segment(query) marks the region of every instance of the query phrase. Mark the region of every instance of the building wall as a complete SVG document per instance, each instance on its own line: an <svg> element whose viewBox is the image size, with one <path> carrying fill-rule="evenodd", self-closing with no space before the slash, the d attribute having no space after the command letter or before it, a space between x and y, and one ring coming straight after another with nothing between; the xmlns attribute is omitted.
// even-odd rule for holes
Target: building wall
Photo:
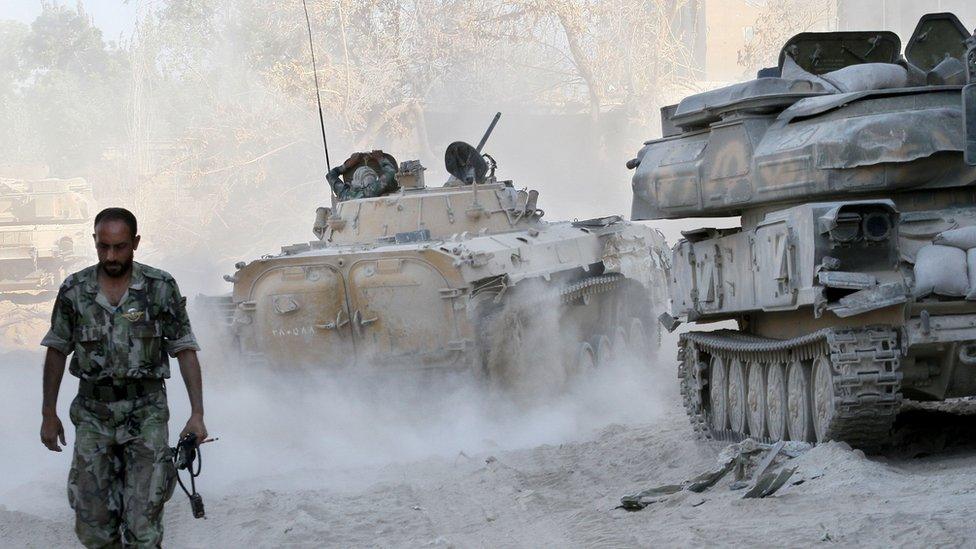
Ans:
<svg viewBox="0 0 976 549"><path fill-rule="evenodd" d="M752 36L755 24L768 0L699 0L699 9L702 14L704 36L699 35L699 44L695 44L696 57L703 66L703 80L715 83L738 81L755 76L739 63L739 53ZM920 17L926 13L949 12L955 13L969 30L976 28L976 0L836 0L837 30L890 30L899 34L903 46L909 40Z"/></svg>
<svg viewBox="0 0 976 549"><path fill-rule="evenodd" d="M976 25L976 0L838 0L838 25L840 30L890 30L896 32L901 39L903 46L909 40L920 17L926 13L941 12L951 12L957 15L963 24L971 31Z"/></svg>
<svg viewBox="0 0 976 549"><path fill-rule="evenodd" d="M754 75L746 75L746 68L738 64L740 51L752 36L755 23L765 3L757 0L709 0L704 2L705 38L705 53L704 57L705 79L709 81L738 81Z"/></svg>

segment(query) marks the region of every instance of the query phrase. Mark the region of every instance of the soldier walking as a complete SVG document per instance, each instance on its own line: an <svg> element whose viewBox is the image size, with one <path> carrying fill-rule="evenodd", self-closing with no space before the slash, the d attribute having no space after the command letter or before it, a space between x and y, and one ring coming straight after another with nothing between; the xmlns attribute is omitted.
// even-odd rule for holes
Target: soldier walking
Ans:
<svg viewBox="0 0 976 549"><path fill-rule="evenodd" d="M168 356L177 358L191 405L191 416L182 432L195 434L199 442L207 439L203 416L201 371L196 353L199 349L191 328L185 305L175 280L166 272L132 261L140 240L135 215L122 208L107 208L96 216L93 229L99 263L68 276L61 287L54 306L50 330L40 344L48 348L44 365L41 440L48 449L59 452L66 443L63 427L55 408L67 357L72 354L69 372L80 379L78 394L70 406L70 418L76 429L74 453L68 480L68 500L76 515L76 534L85 547L157 547L161 546L163 505L172 494L177 479L168 444L168 410L164 380L170 376Z"/></svg>

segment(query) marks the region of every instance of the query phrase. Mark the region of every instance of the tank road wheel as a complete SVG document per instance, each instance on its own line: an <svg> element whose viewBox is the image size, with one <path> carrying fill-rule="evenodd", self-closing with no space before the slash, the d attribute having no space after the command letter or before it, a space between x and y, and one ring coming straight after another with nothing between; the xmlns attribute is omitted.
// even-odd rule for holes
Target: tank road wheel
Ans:
<svg viewBox="0 0 976 549"><path fill-rule="evenodd" d="M817 442L825 442L828 438L828 431L834 416L835 408L834 390L832 366L829 359L825 356L821 356L814 359L813 370L813 413L814 429Z"/></svg>
<svg viewBox="0 0 976 549"><path fill-rule="evenodd" d="M746 408L748 431L752 436L761 438L765 436L766 424L766 382L763 365L754 361L748 365L748 382L746 402Z"/></svg>
<svg viewBox="0 0 976 549"><path fill-rule="evenodd" d="M622 326L618 326L613 332L613 336L611 349L615 359L617 360L621 360L630 358L631 350L628 345L628 341L626 335L626 331Z"/></svg>
<svg viewBox="0 0 976 549"><path fill-rule="evenodd" d="M743 435L746 431L747 424L746 415L747 411L746 390L746 369L744 364L739 359L732 359L729 364L728 377L728 412L730 427L734 431Z"/></svg>
<svg viewBox="0 0 976 549"><path fill-rule="evenodd" d="M534 391L539 383L538 377L531 367L526 337L532 324L523 311L499 311L487 319L486 340L486 372L490 385L499 390L508 391Z"/></svg>
<svg viewBox="0 0 976 549"><path fill-rule="evenodd" d="M600 335L595 338L595 345L594 345L596 364L596 368L604 368L609 366L613 359L613 351L610 339L605 335Z"/></svg>
<svg viewBox="0 0 976 549"><path fill-rule="evenodd" d="M642 321L635 317L630 319L628 330L628 339L629 347L634 357L640 360L648 360L651 352L645 327Z"/></svg>
<svg viewBox="0 0 976 549"><path fill-rule="evenodd" d="M728 429L728 373L726 365L721 357L715 355L711 357L709 377L710 421L711 428L718 432Z"/></svg>
<svg viewBox="0 0 976 549"><path fill-rule="evenodd" d="M579 344L577 353L575 359L574 370L574 375L586 375L594 371L597 363L596 354L593 348L589 343L584 341Z"/></svg>
<svg viewBox="0 0 976 549"><path fill-rule="evenodd" d="M766 383L766 417L769 436L773 441L786 439L787 405L786 379L783 365L779 363L771 363L768 368Z"/></svg>
<svg viewBox="0 0 976 549"><path fill-rule="evenodd" d="M806 364L798 360L790 363L787 374L787 386L788 432L791 440L798 441L813 441L813 424L811 400L811 386L810 371Z"/></svg>

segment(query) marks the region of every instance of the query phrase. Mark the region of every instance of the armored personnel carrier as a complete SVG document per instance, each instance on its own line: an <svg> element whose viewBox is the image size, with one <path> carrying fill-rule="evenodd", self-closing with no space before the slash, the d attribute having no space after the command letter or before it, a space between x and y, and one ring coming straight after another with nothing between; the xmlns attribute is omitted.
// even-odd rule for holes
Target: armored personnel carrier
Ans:
<svg viewBox="0 0 976 549"><path fill-rule="evenodd" d="M523 190L495 177L494 161L469 145L455 142L445 155L452 181L442 187L426 187L423 167L417 160L401 163L396 177L400 190L384 196L346 200L317 210L313 241L283 247L280 253L237 264L235 273L224 278L234 285L231 296L210 299L223 313L231 338L245 357L275 368L297 368L331 372L373 373L397 370L470 371L503 386L560 386L574 371L597 367L630 348L643 353L652 343L656 321L651 314L664 299L666 286L664 238L659 232L612 216L582 221L545 222L536 191Z"/></svg>
<svg viewBox="0 0 976 549"><path fill-rule="evenodd" d="M729 320L734 327L680 334L679 377L684 404L696 431L707 437L818 441L838 439L866 448L884 444L903 399L939 400L976 395L976 186L976 52L972 35L951 13L924 15L902 53L899 37L889 31L804 33L792 38L781 51L778 66L761 71L757 79L694 95L662 110L663 138L647 142L633 161L633 219L740 216L741 226L729 229L703 228L687 231L673 249L670 282L671 313L661 317L672 331L681 321L705 324Z"/></svg>
<svg viewBox="0 0 976 549"><path fill-rule="evenodd" d="M44 179L32 181L0 178L0 299L18 302L38 302L54 297L64 277L87 260L86 250L90 250L91 223L93 215L91 186L83 179Z"/></svg>

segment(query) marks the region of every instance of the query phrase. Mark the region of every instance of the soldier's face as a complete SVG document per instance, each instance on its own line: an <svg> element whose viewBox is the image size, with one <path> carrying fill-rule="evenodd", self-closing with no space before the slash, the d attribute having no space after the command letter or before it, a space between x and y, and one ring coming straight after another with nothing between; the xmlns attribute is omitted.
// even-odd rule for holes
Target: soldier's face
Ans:
<svg viewBox="0 0 976 549"><path fill-rule="evenodd" d="M134 252L137 248L140 239L139 235L132 235L127 224L118 220L110 220L99 223L95 228L94 238L98 256L100 269L111 277L123 277L131 270Z"/></svg>

